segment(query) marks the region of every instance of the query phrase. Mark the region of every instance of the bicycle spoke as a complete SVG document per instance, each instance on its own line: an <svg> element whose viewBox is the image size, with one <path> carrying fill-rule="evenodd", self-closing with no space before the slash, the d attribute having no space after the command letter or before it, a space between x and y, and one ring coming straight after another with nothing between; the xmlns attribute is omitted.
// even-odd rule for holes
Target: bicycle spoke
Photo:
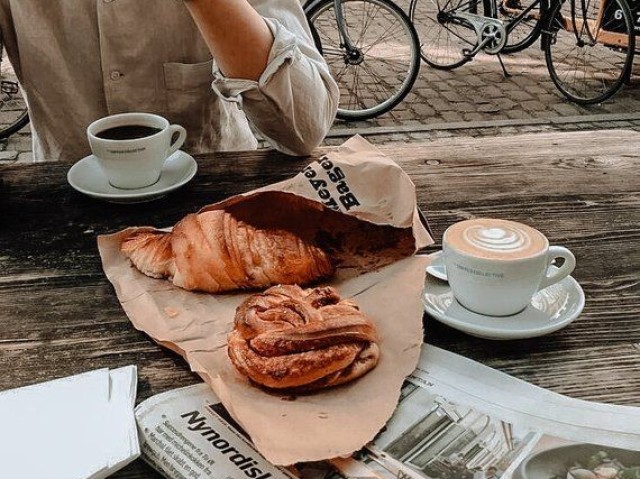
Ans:
<svg viewBox="0 0 640 479"><path fill-rule="evenodd" d="M348 64L344 64L343 68L335 75L334 76L336 82L340 82L343 76L348 70L349 65Z"/></svg>
<svg viewBox="0 0 640 479"><path fill-rule="evenodd" d="M621 6L621 0L611 0L601 16L609 21L600 22L599 3L594 0L580 0L579 6L572 2L556 7L554 15L576 17L572 11L564 12L573 5L578 11L576 23L567 25L568 30L561 26L554 34L555 40L545 45L545 56L552 79L563 94L574 101L582 103L596 103L604 100L617 91L622 85L633 54L631 49L612 48L602 43L600 37L602 32L615 31L615 35L626 37L628 42L633 42L633 23L628 11ZM613 20L615 12L623 12L623 17ZM606 27L613 22L612 28Z"/></svg>
<svg viewBox="0 0 640 479"><path fill-rule="evenodd" d="M363 45L362 47L365 54L374 47L387 40L392 37L386 32L379 38L379 39L370 44L365 46ZM402 31L402 27L398 27L400 28L396 31ZM393 26L389 28L394 28Z"/></svg>
<svg viewBox="0 0 640 479"><path fill-rule="evenodd" d="M355 49L348 52L344 44L334 48L327 41L327 46L322 49L332 74L340 88L339 113L353 115L348 118L372 116L377 112L388 110L404 96L415 79L419 59L414 37L408 21L399 9L383 0L343 0L342 5L345 27L344 35L350 39ZM327 32L324 36L339 37L333 3L327 2L311 14L310 19L316 27L320 23ZM347 57L350 63L345 63Z"/></svg>
<svg viewBox="0 0 640 479"><path fill-rule="evenodd" d="M18 80L15 73L4 52L0 47L0 117L0 138L6 138L15 133L25 126L28 122L27 106L22 96Z"/></svg>
<svg viewBox="0 0 640 479"><path fill-rule="evenodd" d="M443 68L452 68L466 61L463 50L468 48L473 49L477 42L477 36L473 28L448 21L438 21L440 12L446 16L455 16L457 12L471 12L476 11L479 4L477 0L462 1L446 0L443 6L440 6L442 2L434 0L420 0L414 6L412 13L414 22L421 40L421 50L423 58L432 66Z"/></svg>
<svg viewBox="0 0 640 479"><path fill-rule="evenodd" d="M393 89L384 89L383 87L385 84L385 80L379 75L372 70L368 69L365 63L361 64L362 69L372 77L376 81L372 84L376 87L376 92L382 94L377 96L377 98L387 98L389 91L393 92Z"/></svg>

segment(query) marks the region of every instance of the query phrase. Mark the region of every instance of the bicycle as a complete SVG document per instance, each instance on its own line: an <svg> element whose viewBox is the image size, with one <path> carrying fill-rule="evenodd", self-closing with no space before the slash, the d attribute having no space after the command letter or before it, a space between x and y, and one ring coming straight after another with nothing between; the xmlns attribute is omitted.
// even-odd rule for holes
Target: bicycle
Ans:
<svg viewBox="0 0 640 479"><path fill-rule="evenodd" d="M480 51L497 56L505 75L509 76L499 54L519 51L531 45L542 36L541 45L552 81L565 97L579 104L600 103L615 94L629 78L635 49L635 34L630 10L626 0L559 0L500 0L499 4L494 0L410 0L410 19L421 26L421 56L431 67L448 70L461 66L473 59Z"/></svg>
<svg viewBox="0 0 640 479"><path fill-rule="evenodd" d="M28 111L25 103L20 93L20 89L18 81L12 67L3 54L4 52L0 44L0 140L5 139L17 132L29 123Z"/></svg>
<svg viewBox="0 0 640 479"><path fill-rule="evenodd" d="M569 10L565 4L558 4L552 11L548 34L542 39L545 58L552 81L565 97L579 104L589 104L600 103L615 94L630 78L634 55L636 51L636 37L632 13L626 0L605 0L597 6L593 3L582 0L579 13L573 9ZM594 60L587 62L587 55Z"/></svg>
<svg viewBox="0 0 640 479"><path fill-rule="evenodd" d="M412 23L404 11L390 0L309 0L303 7L309 23L315 46L325 59L340 89L340 97L337 118L349 121L370 119L389 111L401 102L411 90L420 70L420 51L417 33Z"/></svg>

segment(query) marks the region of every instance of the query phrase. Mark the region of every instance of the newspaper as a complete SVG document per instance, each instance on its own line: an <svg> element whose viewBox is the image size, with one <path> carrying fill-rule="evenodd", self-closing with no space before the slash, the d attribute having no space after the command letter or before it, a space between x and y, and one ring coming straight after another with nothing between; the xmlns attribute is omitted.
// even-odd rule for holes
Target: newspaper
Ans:
<svg viewBox="0 0 640 479"><path fill-rule="evenodd" d="M143 458L167 478L270 479L575 479L640 479L640 408L597 403L569 398L532 385L460 356L425 344L417 368L405 381L397 407L392 417L372 442L352 456L314 463L302 463L288 468L274 467L253 448L247 436L226 411L214 393L205 385L197 385L157 395L140 404L136 410ZM309 431L308 441L313 441L313 431Z"/></svg>

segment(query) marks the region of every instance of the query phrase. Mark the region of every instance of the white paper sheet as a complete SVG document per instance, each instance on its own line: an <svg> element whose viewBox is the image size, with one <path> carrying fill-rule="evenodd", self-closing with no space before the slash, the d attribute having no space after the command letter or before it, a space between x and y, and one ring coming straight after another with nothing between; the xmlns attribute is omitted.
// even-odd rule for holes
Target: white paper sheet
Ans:
<svg viewBox="0 0 640 479"><path fill-rule="evenodd" d="M114 370L101 369L26 387L0 392L0 458L2 477L63 479L103 479L139 455L139 448L133 412L137 379L135 365Z"/></svg>

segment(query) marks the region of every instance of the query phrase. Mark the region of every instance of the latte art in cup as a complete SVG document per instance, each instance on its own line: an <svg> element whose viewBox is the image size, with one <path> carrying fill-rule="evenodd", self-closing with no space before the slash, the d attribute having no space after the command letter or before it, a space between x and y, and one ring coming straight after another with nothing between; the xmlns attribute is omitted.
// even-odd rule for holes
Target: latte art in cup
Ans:
<svg viewBox="0 0 640 479"><path fill-rule="evenodd" d="M464 221L451 226L446 233L446 242L461 253L483 258L494 259L511 259L526 258L544 253L548 245L546 237L536 230L526 225L510 221L493 219L477 219L469 221Z"/></svg>
<svg viewBox="0 0 640 479"><path fill-rule="evenodd" d="M499 219L479 218L456 223L447 229L443 237L443 254L449 284L455 298L462 306L477 313L492 316L505 316L515 314L527 307L536 292L560 281L571 273L575 266L575 258L568 249L558 246L550 246L546 237L536 229L520 223ZM562 258L565 262L559 267L551 267L554 260Z"/></svg>

